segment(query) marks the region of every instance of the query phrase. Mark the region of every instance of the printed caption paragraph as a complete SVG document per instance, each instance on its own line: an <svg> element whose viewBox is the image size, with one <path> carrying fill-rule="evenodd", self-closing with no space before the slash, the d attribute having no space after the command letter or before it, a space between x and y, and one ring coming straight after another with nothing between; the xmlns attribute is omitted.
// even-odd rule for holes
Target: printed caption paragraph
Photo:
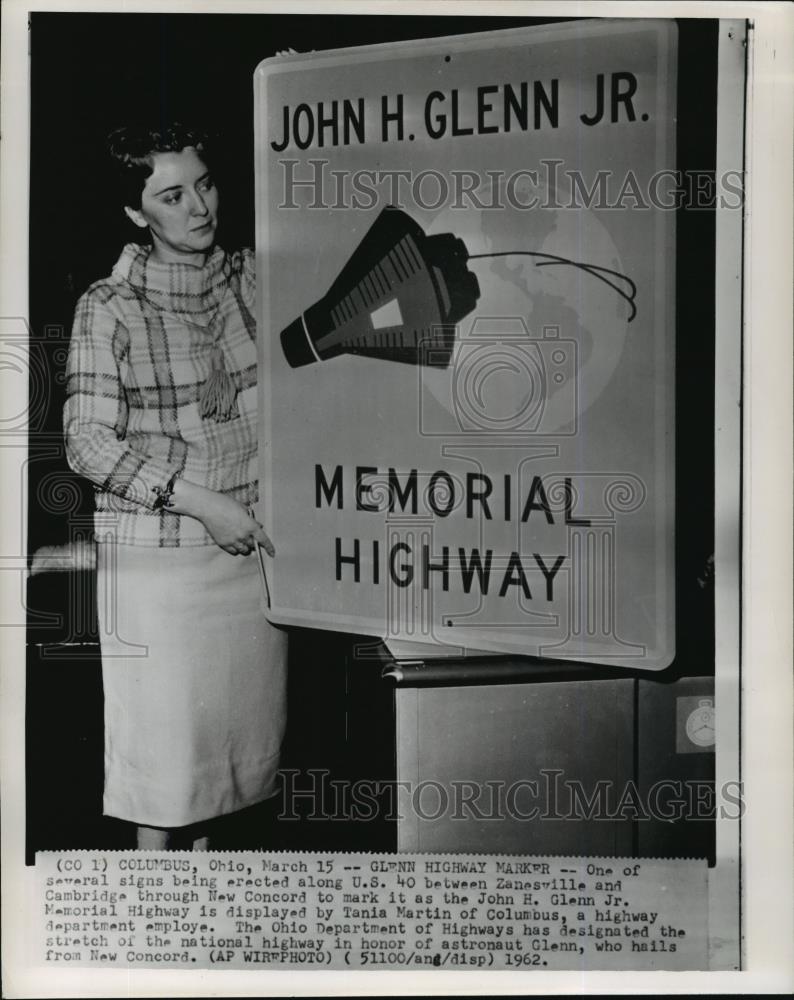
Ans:
<svg viewBox="0 0 794 1000"><path fill-rule="evenodd" d="M52 967L100 966L138 968L355 968L382 970L403 968L542 969L695 969L705 967L708 932L706 863L701 861L545 857L283 853L243 853L70 852L38 854L40 961Z"/></svg>

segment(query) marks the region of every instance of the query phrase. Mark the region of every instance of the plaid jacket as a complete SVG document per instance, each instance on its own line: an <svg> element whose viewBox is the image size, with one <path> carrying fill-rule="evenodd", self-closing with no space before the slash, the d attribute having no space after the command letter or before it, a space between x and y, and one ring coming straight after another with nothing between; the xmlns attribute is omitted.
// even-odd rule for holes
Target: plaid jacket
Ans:
<svg viewBox="0 0 794 1000"><path fill-rule="evenodd" d="M164 488L173 474L227 495L247 505L257 500L257 356L254 312L255 260L251 250L228 254L216 247L204 267L162 264L149 260L149 247L127 244L110 277L93 284L77 303L69 354L64 422L68 461L73 469L95 484L97 536L111 532L120 543L167 547L215 544L200 521L154 508L157 487ZM198 397L210 371L210 353L214 343L222 349L226 368L237 385L239 415L224 423L200 418Z"/></svg>

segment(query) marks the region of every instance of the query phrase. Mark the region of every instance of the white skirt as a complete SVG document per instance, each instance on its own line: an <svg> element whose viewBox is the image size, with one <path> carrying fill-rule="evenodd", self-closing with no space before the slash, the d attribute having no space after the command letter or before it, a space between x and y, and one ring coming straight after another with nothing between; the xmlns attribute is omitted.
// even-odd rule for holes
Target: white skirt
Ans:
<svg viewBox="0 0 794 1000"><path fill-rule="evenodd" d="M98 544L98 614L103 665L105 737L104 813L145 826L177 827L224 815L273 796L286 718L286 633L269 624L261 611L262 588L256 554L233 557L216 546L164 549L102 543Z"/></svg>

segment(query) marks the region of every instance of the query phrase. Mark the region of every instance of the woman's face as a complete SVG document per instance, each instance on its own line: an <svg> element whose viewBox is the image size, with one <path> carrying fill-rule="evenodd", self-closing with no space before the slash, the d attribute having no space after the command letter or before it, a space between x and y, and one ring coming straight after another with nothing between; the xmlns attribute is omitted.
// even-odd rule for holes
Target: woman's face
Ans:
<svg viewBox="0 0 794 1000"><path fill-rule="evenodd" d="M214 243L217 224L218 194L207 166L193 147L187 147L179 152L166 152L153 154L153 171L147 179L143 190L140 209L125 208L126 213L137 226L150 228L153 242L153 257L165 263L188 263L201 264Z"/></svg>

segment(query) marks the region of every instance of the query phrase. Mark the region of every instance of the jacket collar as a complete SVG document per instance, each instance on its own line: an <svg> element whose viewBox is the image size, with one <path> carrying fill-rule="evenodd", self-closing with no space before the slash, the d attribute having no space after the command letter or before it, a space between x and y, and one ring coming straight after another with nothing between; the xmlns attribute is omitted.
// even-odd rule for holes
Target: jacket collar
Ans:
<svg viewBox="0 0 794 1000"><path fill-rule="evenodd" d="M216 245L203 266L177 263L171 264L151 260L151 247L130 243L125 246L113 270L113 274L123 280L155 306L168 312L194 316L200 314L209 315L218 307L228 288L232 269L231 262L223 249Z"/></svg>

